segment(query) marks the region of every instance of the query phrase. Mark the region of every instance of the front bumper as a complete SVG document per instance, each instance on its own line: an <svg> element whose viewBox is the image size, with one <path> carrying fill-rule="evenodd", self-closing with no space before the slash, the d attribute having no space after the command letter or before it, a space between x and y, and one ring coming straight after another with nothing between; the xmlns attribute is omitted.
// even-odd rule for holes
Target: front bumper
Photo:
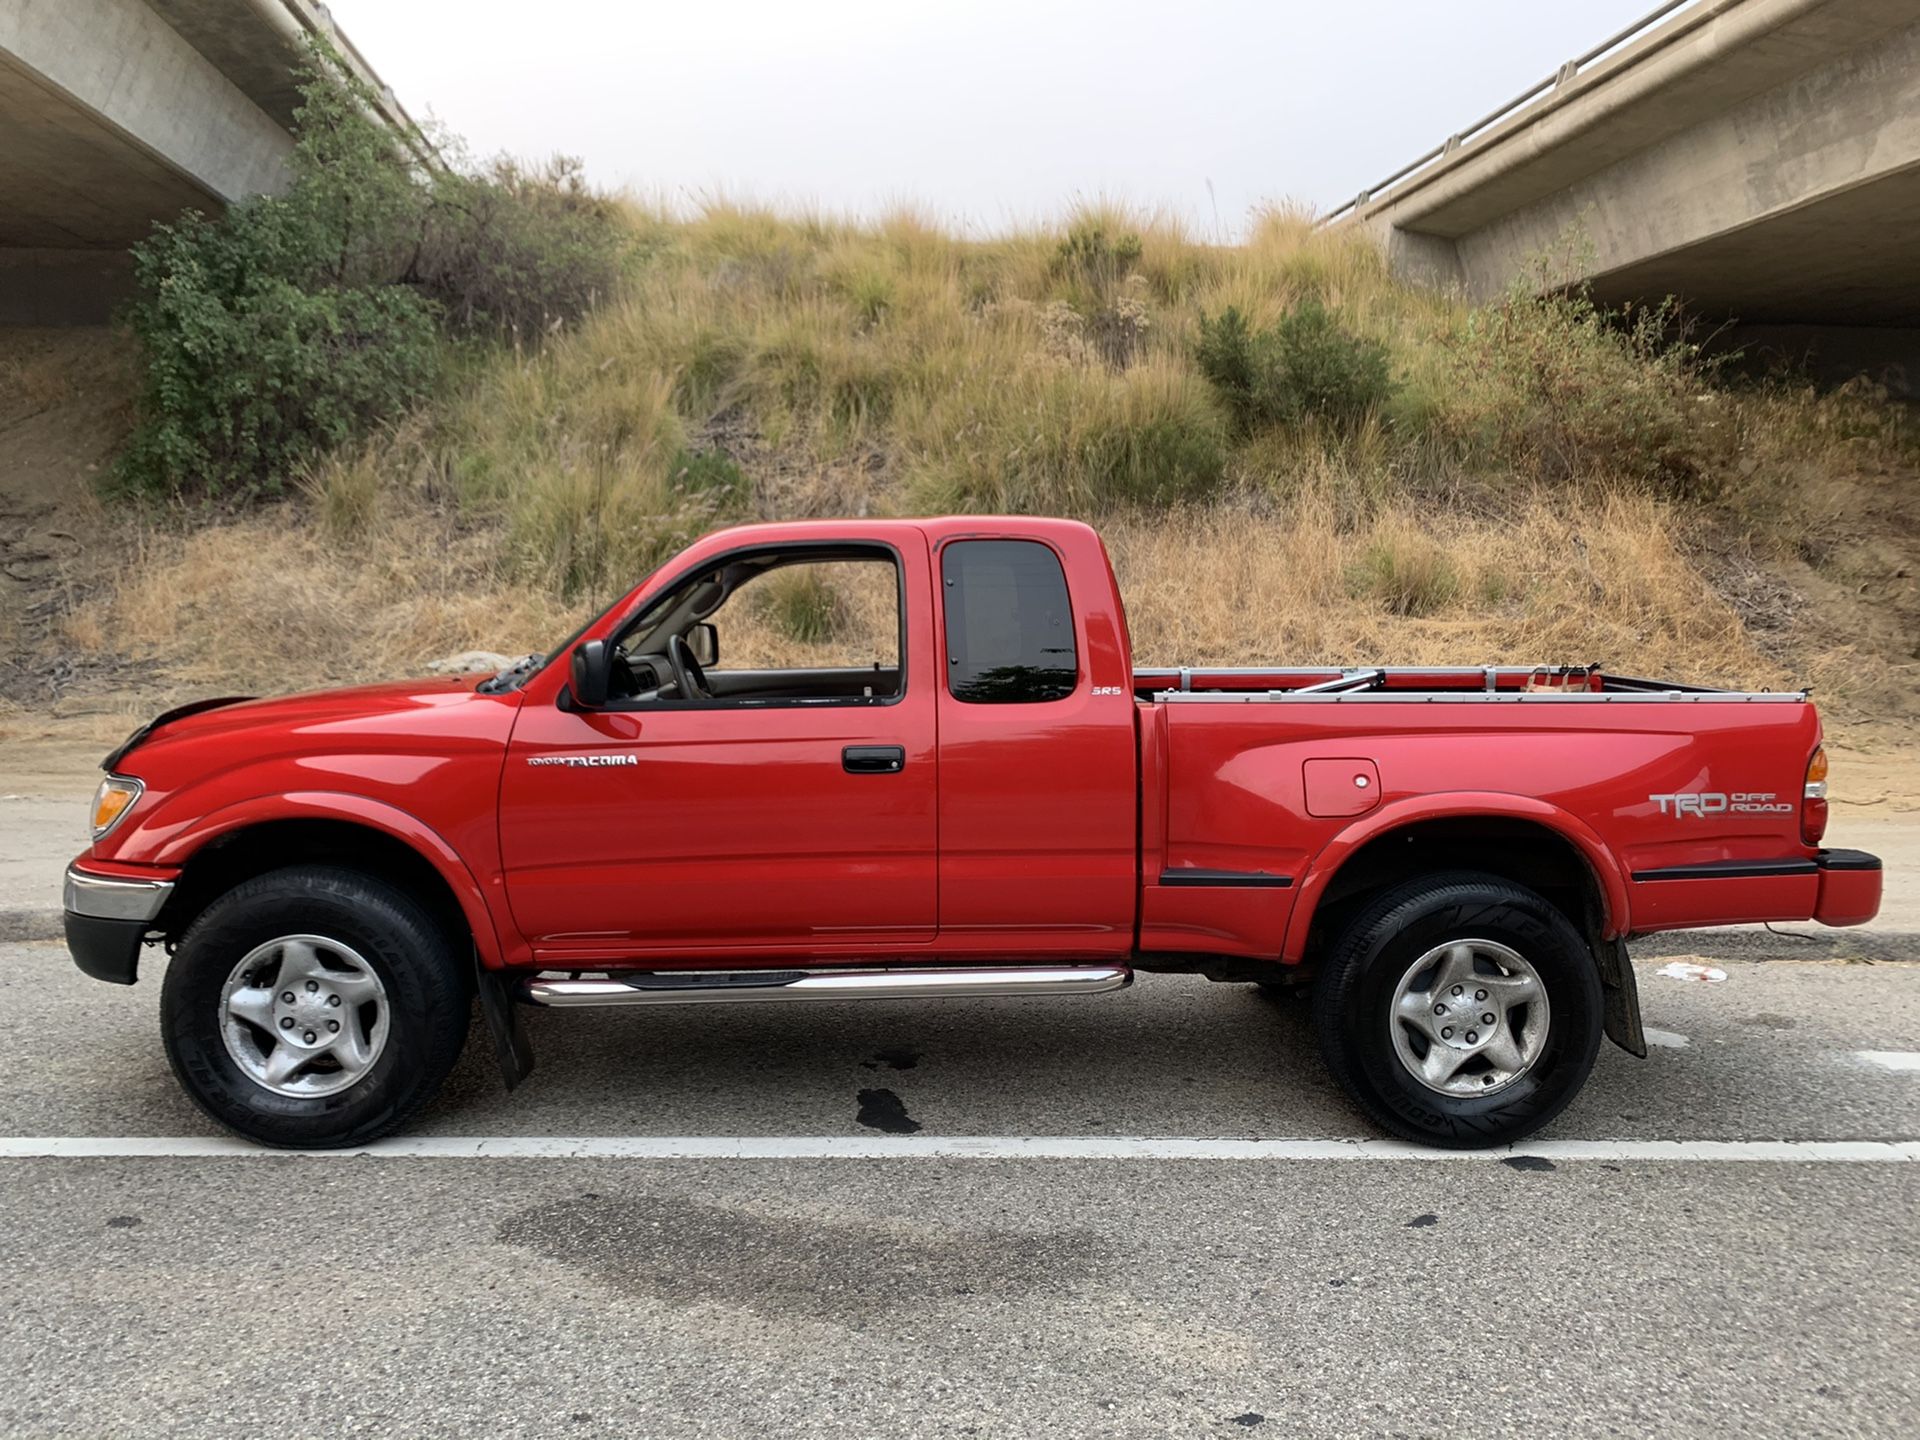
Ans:
<svg viewBox="0 0 1920 1440"><path fill-rule="evenodd" d="M1820 851L1815 858L1819 873L1819 887L1813 918L1820 923L1831 926L1863 925L1878 914L1882 893L1882 863L1879 857L1862 851L1829 849Z"/></svg>
<svg viewBox="0 0 1920 1440"><path fill-rule="evenodd" d="M173 880L146 880L103 875L84 870L76 864L67 869L64 888L64 927L68 949L78 969L94 979L125 985L135 984L139 950L144 937L174 890Z"/></svg>

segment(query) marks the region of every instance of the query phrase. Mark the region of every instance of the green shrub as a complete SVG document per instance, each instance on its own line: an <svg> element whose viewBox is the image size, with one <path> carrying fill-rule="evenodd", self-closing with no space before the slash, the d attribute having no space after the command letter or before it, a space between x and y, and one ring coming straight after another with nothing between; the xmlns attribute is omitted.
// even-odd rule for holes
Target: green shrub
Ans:
<svg viewBox="0 0 1920 1440"><path fill-rule="evenodd" d="M805 645L817 645L836 638L848 627L844 602L819 566L807 565L794 567L768 577L760 599L762 613L773 627L786 638Z"/></svg>
<svg viewBox="0 0 1920 1440"><path fill-rule="evenodd" d="M1043 311L1042 320L1053 350L1076 360L1098 360L1116 369L1125 369L1142 349L1149 322L1145 280L1134 273L1144 253L1141 237L1134 232L1111 233L1103 220L1087 217L1073 223L1057 245L1048 270L1063 298Z"/></svg>
<svg viewBox="0 0 1920 1440"><path fill-rule="evenodd" d="M1225 469L1226 441L1222 420L1203 383L1167 364L1151 361L1118 374L1054 362L1006 374L996 365L965 371L915 419L913 501L927 511L1078 514L1131 504L1165 504L1204 496L1218 489Z"/></svg>
<svg viewBox="0 0 1920 1440"><path fill-rule="evenodd" d="M282 195L244 199L213 220L194 212L153 232L134 252L137 292L127 316L144 358L137 425L117 469L121 484L157 493L212 495L278 491L290 472L414 404L433 387L450 354L440 331L540 331L582 313L618 275L624 243L606 203L592 196L568 161L531 173L504 161L479 174L428 166L372 118L372 97L331 51L317 44L302 80L290 188Z"/></svg>
<svg viewBox="0 0 1920 1440"><path fill-rule="evenodd" d="M1385 348L1380 342L1348 331L1320 301L1310 297L1299 302L1272 327L1255 330L1233 305L1216 317L1200 316L1200 332L1194 351L1196 364L1218 392L1244 434L1271 424L1296 424L1315 416L1342 428L1351 427L1390 398L1394 389Z"/></svg>
<svg viewBox="0 0 1920 1440"><path fill-rule="evenodd" d="M436 170L426 180L420 249L401 278L413 280L442 303L449 321L465 329L533 336L578 318L614 292L624 272L626 247L612 202L588 187L577 159L561 156L530 170L508 156L497 159L480 171Z"/></svg>
<svg viewBox="0 0 1920 1440"><path fill-rule="evenodd" d="M730 457L720 451L691 451L682 449L669 467L669 483L678 494L691 498L705 498L720 512L733 511L745 505L752 493L751 481Z"/></svg>
<svg viewBox="0 0 1920 1440"><path fill-rule="evenodd" d="M122 455L119 474L127 484L156 491L224 493L279 489L285 474L406 407L428 390L440 368L440 350L433 304L409 289L387 286L340 286L314 289L254 267L246 258L274 246L279 216L262 207L215 225L194 214L158 231L136 251L136 274L142 293L129 315L145 356L139 421Z"/></svg>
<svg viewBox="0 0 1920 1440"><path fill-rule="evenodd" d="M1349 588L1355 595L1374 598L1390 614L1409 617L1429 616L1446 608L1461 592L1460 575L1442 547L1420 533L1384 528L1365 548L1349 576Z"/></svg>
<svg viewBox="0 0 1920 1440"><path fill-rule="evenodd" d="M1732 439L1705 422L1696 405L1709 371L1668 305L1607 312L1583 293L1538 295L1518 287L1500 303L1471 312L1446 340L1435 393L1437 427L1470 465L1508 470L1529 479L1555 482L1582 477L1621 479L1682 497L1700 498L1712 490L1717 449Z"/></svg>
<svg viewBox="0 0 1920 1440"><path fill-rule="evenodd" d="M1110 233L1105 222L1096 217L1075 222L1058 243L1052 261L1052 270L1055 277L1078 282L1100 289L1110 289L1126 277L1142 258L1143 246L1140 236L1134 232Z"/></svg>

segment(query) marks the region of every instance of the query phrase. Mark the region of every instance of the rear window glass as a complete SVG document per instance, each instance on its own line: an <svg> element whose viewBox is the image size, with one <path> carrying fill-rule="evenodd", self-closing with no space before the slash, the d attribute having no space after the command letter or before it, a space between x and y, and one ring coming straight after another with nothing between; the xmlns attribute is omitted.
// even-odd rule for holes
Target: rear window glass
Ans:
<svg viewBox="0 0 1920 1440"><path fill-rule="evenodd" d="M972 704L1052 702L1072 694L1077 684L1077 657L1067 585L1057 556L1045 546L1033 541L984 540L951 542L942 553L949 690L956 699Z"/></svg>

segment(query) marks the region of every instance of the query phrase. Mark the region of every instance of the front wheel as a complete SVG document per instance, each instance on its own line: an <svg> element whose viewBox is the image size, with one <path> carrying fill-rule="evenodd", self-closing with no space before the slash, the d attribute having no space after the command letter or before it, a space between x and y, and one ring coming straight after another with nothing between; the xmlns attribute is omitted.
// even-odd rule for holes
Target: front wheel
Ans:
<svg viewBox="0 0 1920 1440"><path fill-rule="evenodd" d="M188 929L167 970L161 1001L163 1036L172 1068L189 1095L213 1120L247 1138L272 1146L330 1148L360 1145L396 1129L435 1093L457 1058L468 1028L470 989L459 955L441 926L407 893L359 872L324 865L278 870L243 883L213 903Z"/></svg>
<svg viewBox="0 0 1920 1440"><path fill-rule="evenodd" d="M1534 892L1495 877L1465 872L1421 878L1386 893L1364 908L1333 946L1315 989L1315 1025L1332 1074L1376 1122L1403 1138L1443 1147L1468 1148L1509 1142L1530 1133L1557 1115L1580 1089L1594 1063L1603 1029L1603 999L1597 971L1580 936L1563 914Z"/></svg>

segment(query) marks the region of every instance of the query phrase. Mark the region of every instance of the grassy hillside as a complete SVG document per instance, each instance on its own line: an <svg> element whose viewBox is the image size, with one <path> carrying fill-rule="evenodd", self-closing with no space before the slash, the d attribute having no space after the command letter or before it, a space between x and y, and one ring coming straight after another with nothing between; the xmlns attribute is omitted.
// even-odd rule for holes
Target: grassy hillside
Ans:
<svg viewBox="0 0 1920 1440"><path fill-rule="evenodd" d="M1057 227L988 241L959 238L911 214L868 226L720 205L688 220L632 210L634 259L622 292L545 343L464 351L431 404L294 477L288 500L259 507L121 511L119 581L77 594L52 638L79 655L131 657L144 691L295 686L410 671L450 651L540 649L701 530L742 518L1010 510L1078 515L1100 525L1113 548L1142 662L1602 662L1630 671L1760 686L1813 682L1846 717L1913 717L1920 616L1915 449L1902 411L1863 389L1824 397L1790 383L1723 382L1655 316L1600 318L1577 300L1523 299L1477 310L1392 282L1368 243L1278 211L1259 220L1245 246L1202 245L1154 218L1081 211Z"/></svg>

